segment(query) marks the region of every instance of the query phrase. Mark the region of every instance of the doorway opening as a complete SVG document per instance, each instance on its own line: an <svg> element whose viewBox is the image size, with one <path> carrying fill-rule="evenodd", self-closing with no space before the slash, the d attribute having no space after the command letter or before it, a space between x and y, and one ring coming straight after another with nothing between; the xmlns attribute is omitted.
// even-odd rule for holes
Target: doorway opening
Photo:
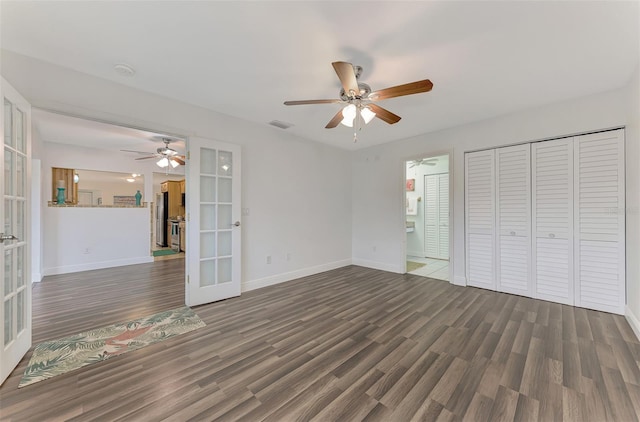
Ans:
<svg viewBox="0 0 640 422"><path fill-rule="evenodd" d="M416 159L406 161L405 166L406 181L405 204L406 256L406 272L409 274L449 281L451 277L450 272L450 221L451 217L450 196L450 158L448 154L430 155Z"/></svg>
<svg viewBox="0 0 640 422"><path fill-rule="evenodd" d="M185 174L169 174L165 172L153 172L153 205L151 209L152 216L151 235L151 250L155 261L180 258L184 258L186 251L186 206L185 201L186 183Z"/></svg>

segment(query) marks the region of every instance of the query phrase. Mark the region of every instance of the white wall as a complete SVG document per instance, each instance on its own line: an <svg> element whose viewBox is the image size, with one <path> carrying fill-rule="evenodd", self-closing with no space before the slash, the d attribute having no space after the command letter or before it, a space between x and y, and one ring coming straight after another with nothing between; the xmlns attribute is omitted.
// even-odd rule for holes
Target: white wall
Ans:
<svg viewBox="0 0 640 422"><path fill-rule="evenodd" d="M351 161L349 152L299 138L267 125L258 125L165 98L11 53L2 51L2 73L33 105L58 111L164 132L208 138L242 145L242 208L249 208L249 215L243 217L242 234L243 283L245 290L349 264L351 256ZM145 173L145 192L152 192L152 178ZM73 168L78 165L60 163L59 166ZM266 264L266 255L272 255L272 264ZM274 116L282 105L277 103L274 107ZM291 260L286 260L286 253L291 252ZM122 170L143 173L134 169Z"/></svg>
<svg viewBox="0 0 640 422"><path fill-rule="evenodd" d="M43 245L42 241L43 237L42 214L42 204L45 199L45 194L42 189L41 170L42 164L40 158L42 155L43 144L39 132L32 126L31 153L32 157L31 170L31 210L30 214L31 224L31 276L32 282L40 282L43 276L42 257Z"/></svg>
<svg viewBox="0 0 640 422"><path fill-rule="evenodd" d="M615 91L511 114L497 118L357 151L353 155L353 263L402 273L405 247L404 208L404 161L419 154L428 156L431 150L435 153L447 150L453 150L452 174L450 172L450 185L453 190L453 234L451 256L453 268L453 283L465 285L464 221L464 152L468 151L543 139L625 125L627 118L626 100L628 89Z"/></svg>
<svg viewBox="0 0 640 422"><path fill-rule="evenodd" d="M146 182L153 179L154 163L123 159L120 153L113 151L100 150L50 142L43 142L42 177L42 189L46 199L42 207L43 235L43 275L58 274L146 262L152 262L150 250L151 237L150 228L150 208L134 209L89 208L49 207L47 203L52 197L51 167L92 169L100 171L143 174L145 182L145 191L152 191L151 182Z"/></svg>
<svg viewBox="0 0 640 422"><path fill-rule="evenodd" d="M627 289L627 319L640 339L640 261L638 257L640 249L640 126L640 68L638 68L629 84L627 108L627 124L625 133L626 147L626 204L627 208L626 219L626 247L627 259L626 263Z"/></svg>

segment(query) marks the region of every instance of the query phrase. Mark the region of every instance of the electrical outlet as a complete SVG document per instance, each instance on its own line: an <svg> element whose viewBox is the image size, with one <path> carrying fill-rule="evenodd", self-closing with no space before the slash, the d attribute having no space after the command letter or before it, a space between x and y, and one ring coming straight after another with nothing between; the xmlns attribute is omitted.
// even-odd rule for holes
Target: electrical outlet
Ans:
<svg viewBox="0 0 640 422"><path fill-rule="evenodd" d="M267 264L271 264L272 260L272 259L271 255L267 255L266 258L266 262Z"/></svg>

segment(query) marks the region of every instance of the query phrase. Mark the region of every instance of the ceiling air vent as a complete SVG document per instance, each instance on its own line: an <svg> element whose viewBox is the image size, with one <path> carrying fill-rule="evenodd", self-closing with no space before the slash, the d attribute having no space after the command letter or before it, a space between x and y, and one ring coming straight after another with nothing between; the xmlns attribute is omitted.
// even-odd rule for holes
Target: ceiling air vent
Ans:
<svg viewBox="0 0 640 422"><path fill-rule="evenodd" d="M281 129L287 129L293 126L293 124L288 123L277 120L274 120L268 123L271 125L277 127Z"/></svg>

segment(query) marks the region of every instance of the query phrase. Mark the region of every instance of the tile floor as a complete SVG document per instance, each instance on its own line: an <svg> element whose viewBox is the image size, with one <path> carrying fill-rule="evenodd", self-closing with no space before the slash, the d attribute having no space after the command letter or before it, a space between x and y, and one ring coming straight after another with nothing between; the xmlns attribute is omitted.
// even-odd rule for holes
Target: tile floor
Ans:
<svg viewBox="0 0 640 422"><path fill-rule="evenodd" d="M449 261L429 258L411 256L407 256L407 261L426 263L426 265L411 272L410 274L442 280L449 281Z"/></svg>

